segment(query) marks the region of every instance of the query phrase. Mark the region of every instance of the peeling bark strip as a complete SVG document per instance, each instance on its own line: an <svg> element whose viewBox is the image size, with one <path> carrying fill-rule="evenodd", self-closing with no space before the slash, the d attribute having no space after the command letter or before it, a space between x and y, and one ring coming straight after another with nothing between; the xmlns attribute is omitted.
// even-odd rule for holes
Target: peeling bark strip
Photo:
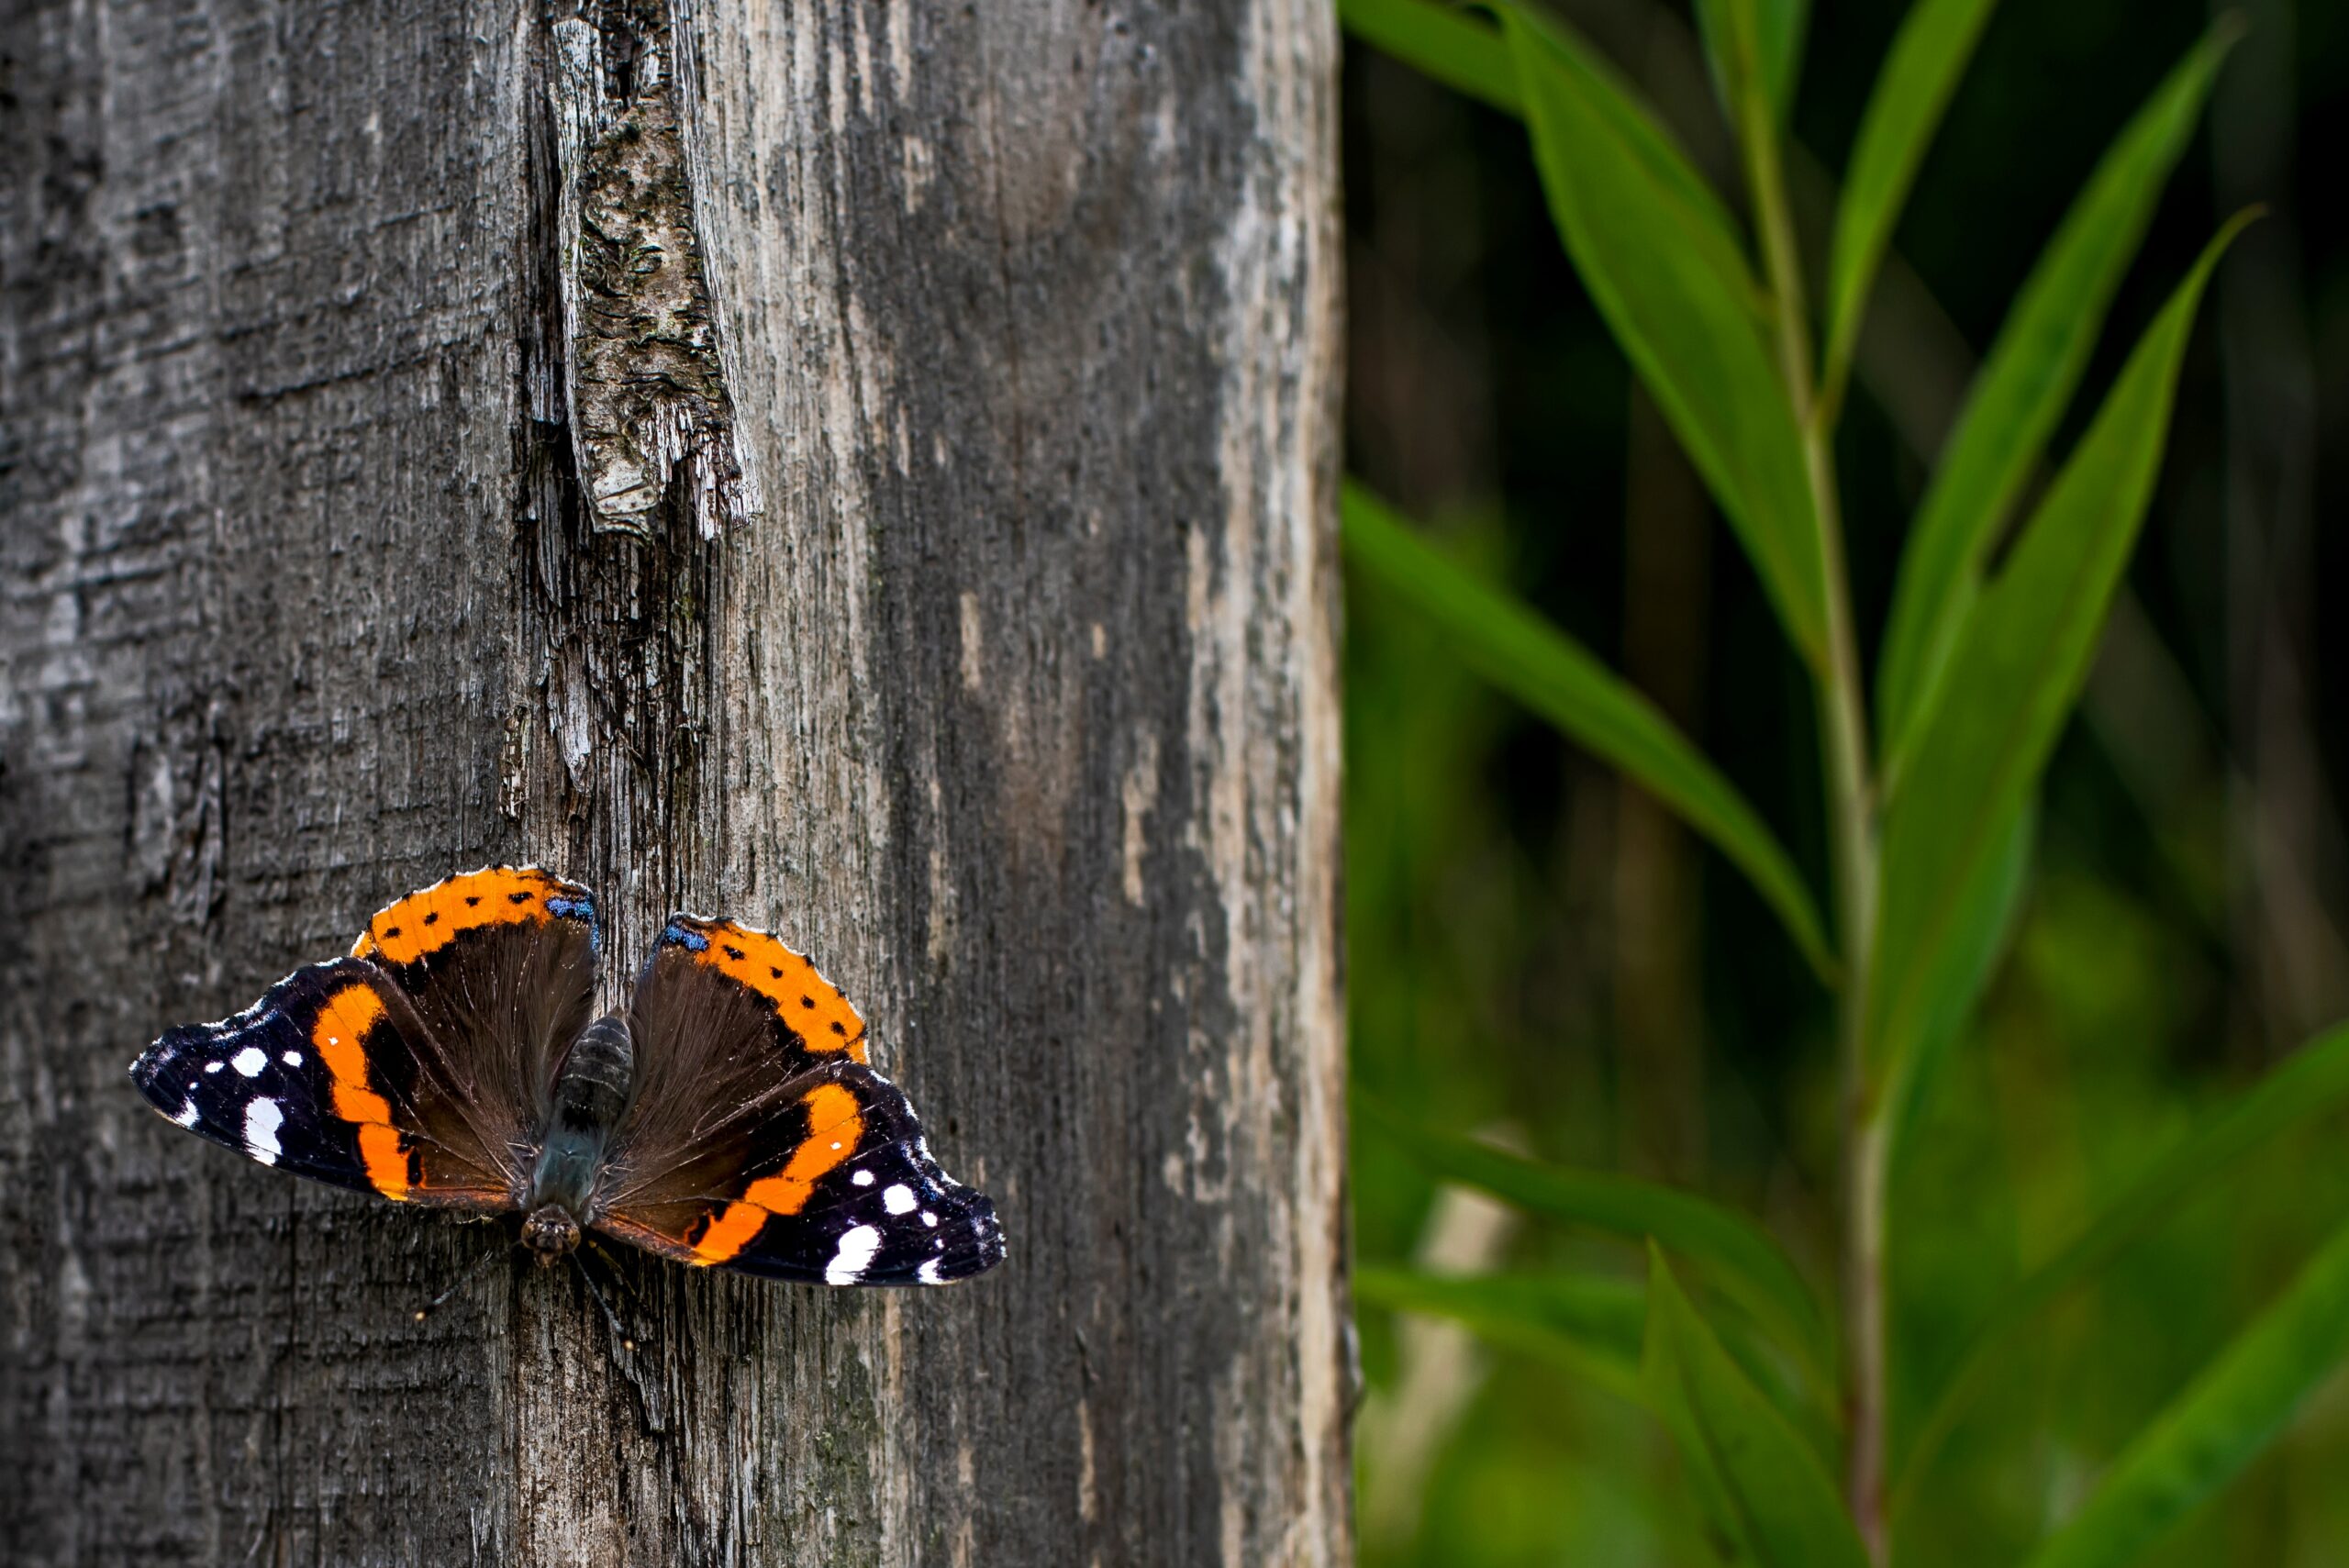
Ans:
<svg viewBox="0 0 2349 1568"><path fill-rule="evenodd" d="M1347 1533L1336 681L1334 19L1326 0L610 1L551 19L539 1L23 0L0 17L0 1555L17 1562L818 1564L832 1568L1344 1568ZM668 908L721 910L778 929L852 995L950 1166L996 1197L1012 1251L985 1280L908 1300L589 1260L638 1347L618 1343L574 1277L514 1261L507 1238L212 1157L145 1110L122 1069L167 1024L223 1017L294 965L345 950L370 909L457 868L537 859L599 889L616 993ZM473 1282L421 1327L410 1312L470 1268Z"/></svg>
<svg viewBox="0 0 2349 1568"><path fill-rule="evenodd" d="M550 22L553 61L550 87L559 144L559 252L569 423L591 517L596 527L651 535L652 513L681 482L704 538L747 521L761 510L759 488L744 461L697 236L678 105L679 72L665 0L586 0Z"/></svg>

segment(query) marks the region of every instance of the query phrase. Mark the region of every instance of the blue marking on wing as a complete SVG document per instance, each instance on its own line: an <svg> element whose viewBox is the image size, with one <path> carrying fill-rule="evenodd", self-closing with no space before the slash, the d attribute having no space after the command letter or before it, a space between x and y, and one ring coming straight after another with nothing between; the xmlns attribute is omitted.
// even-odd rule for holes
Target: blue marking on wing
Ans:
<svg viewBox="0 0 2349 1568"><path fill-rule="evenodd" d="M592 898L584 896L578 898L551 897L546 900L546 907L550 914L558 917L584 919L589 925L591 951L600 952L601 929Z"/></svg>

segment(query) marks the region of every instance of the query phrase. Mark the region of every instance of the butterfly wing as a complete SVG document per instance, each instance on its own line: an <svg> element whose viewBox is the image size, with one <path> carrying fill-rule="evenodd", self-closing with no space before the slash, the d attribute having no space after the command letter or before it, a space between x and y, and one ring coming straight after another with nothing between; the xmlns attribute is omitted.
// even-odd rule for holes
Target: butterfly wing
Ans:
<svg viewBox="0 0 2349 1568"><path fill-rule="evenodd" d="M217 1024L171 1030L132 1065L139 1091L168 1119L268 1164L394 1200L490 1211L519 1205L559 1052L583 1029L592 1008L595 916L587 891L536 869L495 867L447 879L379 910L348 958L295 972L248 1011Z"/></svg>
<svg viewBox="0 0 2349 1568"><path fill-rule="evenodd" d="M351 951L390 976L439 1048L445 1077L487 1140L509 1151L508 1162L525 1171L543 1126L560 1059L593 1017L597 920L589 890L538 869L499 866L455 875L378 910Z"/></svg>
<svg viewBox="0 0 2349 1568"><path fill-rule="evenodd" d="M697 1072L705 1059L763 1041L765 1050L751 1070L763 1073L779 1067L786 1077L840 1057L866 1061L865 1025L845 996L807 961L770 934L733 923L680 913L670 917L638 982L634 1022L640 1018L675 1036L677 1050L661 1051L646 1067L654 1072Z"/></svg>
<svg viewBox="0 0 2349 1568"><path fill-rule="evenodd" d="M426 1029L391 978L364 961L348 958L295 971L248 1010L219 1023L173 1029L157 1040L130 1068L134 1083L150 1104L173 1123L261 1162L337 1185L428 1206L491 1210L512 1206L514 1173L482 1140L450 1094Z"/></svg>
<svg viewBox="0 0 2349 1568"><path fill-rule="evenodd" d="M637 1086L591 1212L590 1224L622 1240L679 1261L769 1277L841 1284L942 1284L982 1272L1003 1258L1003 1237L990 1200L949 1178L931 1155L907 1096L865 1063L863 1020L807 962L770 936L735 924L675 916L664 930L639 982L629 1018L637 1051Z"/></svg>

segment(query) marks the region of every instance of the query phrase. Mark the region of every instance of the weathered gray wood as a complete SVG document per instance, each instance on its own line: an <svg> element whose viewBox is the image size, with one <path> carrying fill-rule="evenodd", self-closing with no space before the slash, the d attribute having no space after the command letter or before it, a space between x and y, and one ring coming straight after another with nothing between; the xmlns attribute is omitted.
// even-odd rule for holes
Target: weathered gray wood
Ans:
<svg viewBox="0 0 2349 1568"><path fill-rule="evenodd" d="M660 506L597 508L582 489L641 428L570 417L614 363L562 303L603 286L622 355L637 300L561 244L579 174L577 23L499 0L432 6L19 4L0 14L0 1540L11 1562L1338 1563L1347 1546L1336 847L1333 30L1320 0L1063 3L591 6L606 44L659 54L687 177L639 235L688 214L727 396L678 380ZM285 968L340 950L375 904L456 868L520 855L606 889L613 988L675 903L776 925L856 997L949 1165L998 1198L1011 1261L974 1284L907 1296L792 1290L625 1261L620 1306L644 1343L617 1346L573 1279L522 1265L500 1236L294 1182L178 1136L136 1102L121 1070L160 1027L241 1006ZM671 374L702 361L690 290L659 265ZM411 1309L473 1263L481 1280L420 1328Z"/></svg>

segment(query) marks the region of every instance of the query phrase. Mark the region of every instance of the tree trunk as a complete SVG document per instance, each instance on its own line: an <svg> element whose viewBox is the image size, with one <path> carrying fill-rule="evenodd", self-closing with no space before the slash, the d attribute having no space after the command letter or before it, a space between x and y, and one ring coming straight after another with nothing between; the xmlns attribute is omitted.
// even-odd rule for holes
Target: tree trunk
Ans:
<svg viewBox="0 0 2349 1568"><path fill-rule="evenodd" d="M0 1543L19 1562L1328 1563L1348 1561L1337 839L1334 27L1325 0L985 5L599 0L569 18L507 0L435 6L22 3L0 29ZM524 1267L506 1229L462 1226L290 1179L183 1136L140 1105L123 1070L161 1028L234 1011L289 968L346 950L370 909L448 873L506 859L542 862L602 891L615 997L670 907L729 913L807 950L860 1006L948 1167L998 1200L1010 1261L969 1284L912 1295L785 1287L623 1259L613 1303L639 1345L618 1343L574 1275ZM475 1265L481 1273L421 1326L413 1310Z"/></svg>

